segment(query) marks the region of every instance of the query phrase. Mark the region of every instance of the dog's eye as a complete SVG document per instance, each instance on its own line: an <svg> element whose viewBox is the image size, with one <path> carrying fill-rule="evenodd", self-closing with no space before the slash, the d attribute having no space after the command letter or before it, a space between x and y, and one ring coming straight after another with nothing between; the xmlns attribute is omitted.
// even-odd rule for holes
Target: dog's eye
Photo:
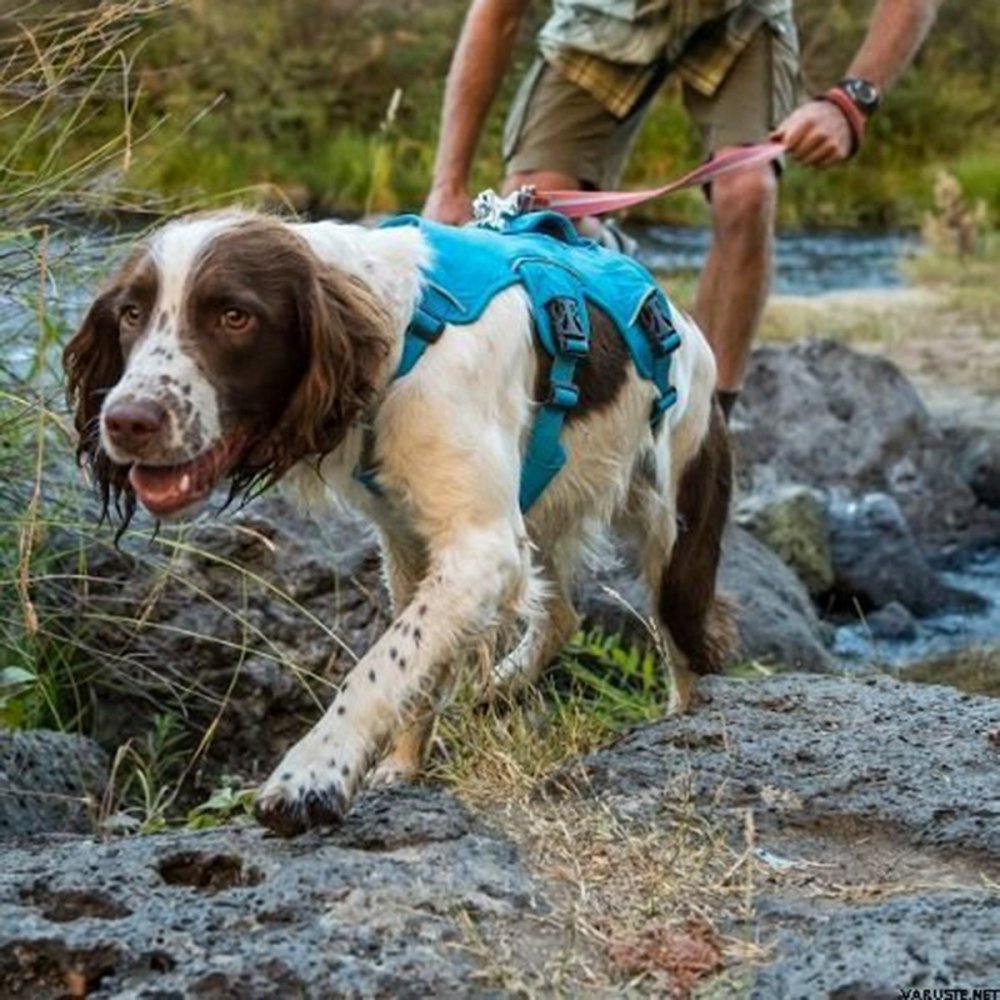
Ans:
<svg viewBox="0 0 1000 1000"><path fill-rule="evenodd" d="M140 325L142 318L142 312L138 305L131 303L127 303L121 309L119 315L119 323L121 327L129 331L133 331Z"/></svg>
<svg viewBox="0 0 1000 1000"><path fill-rule="evenodd" d="M225 331L231 333L241 333L247 330L253 322L253 316L247 311L238 307L229 307L220 313L220 324Z"/></svg>

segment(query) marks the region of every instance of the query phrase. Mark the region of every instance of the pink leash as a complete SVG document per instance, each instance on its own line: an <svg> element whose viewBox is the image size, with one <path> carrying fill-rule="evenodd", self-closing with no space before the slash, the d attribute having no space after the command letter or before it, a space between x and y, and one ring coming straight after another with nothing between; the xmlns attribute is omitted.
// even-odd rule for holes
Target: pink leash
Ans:
<svg viewBox="0 0 1000 1000"><path fill-rule="evenodd" d="M768 142L732 149L715 157L683 176L659 188L627 192L566 190L534 191L531 205L532 209L551 209L572 218L598 215L626 208L663 195L684 189L703 185L723 174L772 162L784 154L785 146L779 141Z"/></svg>

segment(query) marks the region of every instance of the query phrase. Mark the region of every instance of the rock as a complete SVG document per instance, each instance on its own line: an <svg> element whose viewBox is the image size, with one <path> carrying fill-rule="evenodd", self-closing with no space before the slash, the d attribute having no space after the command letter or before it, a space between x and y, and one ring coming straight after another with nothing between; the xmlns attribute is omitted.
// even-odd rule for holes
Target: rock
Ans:
<svg viewBox="0 0 1000 1000"><path fill-rule="evenodd" d="M546 808L573 794L569 817L590 804L611 836L603 847L608 867L642 864L649 827L677 822L699 863L704 844L729 830L734 851L719 853L720 894L739 898L724 915L704 914L727 939L759 943L757 964L742 964L735 950L721 979L700 982L706 995L770 998L890 996L911 983L982 984L998 965L1000 901L990 887L1000 876L1000 801L995 794L999 703L936 687L786 674L750 682L714 677L701 683L703 702L694 714L640 727L571 767L547 790ZM442 788L412 786L364 792L342 826L283 841L246 824L101 841L90 838L45 839L8 845L0 870L0 995L6 998L265 997L457 996L483 999L548 992L588 993L594 974L617 976L594 995L623 996L629 986L567 915L579 906L575 871L552 883L545 859L536 874L528 870L514 841L492 831Z"/></svg>
<svg viewBox="0 0 1000 1000"><path fill-rule="evenodd" d="M787 483L742 499L736 507L733 520L778 555L795 573L813 596L824 593L832 587L834 580L825 516L825 501L817 491L803 485Z"/></svg>
<svg viewBox="0 0 1000 1000"><path fill-rule="evenodd" d="M492 939L494 928L521 919L511 932L517 953L534 952L544 906L512 843L479 827L449 795L428 788L366 794L342 828L290 841L271 838L259 829L229 828L198 833L180 832L103 842L91 840L7 850L0 873L0 996L40 999L71 995L121 998L139 996L283 997L440 996L502 997L488 950L475 945Z"/></svg>
<svg viewBox="0 0 1000 1000"><path fill-rule="evenodd" d="M88 832L93 829L98 807L108 780L108 760L103 750L93 741L84 737L53 731L0 731L0 839L31 836L51 832Z"/></svg>
<svg viewBox="0 0 1000 1000"><path fill-rule="evenodd" d="M978 499L983 503L993 508L1000 508L1000 434L984 430L968 435L957 457L957 466L960 473Z"/></svg>
<svg viewBox="0 0 1000 1000"><path fill-rule="evenodd" d="M897 1000L918 984L940 984L947 988L993 983L1000 964L1000 897L993 893L966 890L899 898L869 906L839 907L823 912L812 902L766 901L757 911L763 923L780 927L776 943L780 958L754 974L747 996L754 1000L798 1000L805 997L832 997Z"/></svg>
<svg viewBox="0 0 1000 1000"><path fill-rule="evenodd" d="M827 670L834 661L825 648L826 636L805 589L788 567L772 552L741 528L732 527L724 538L720 580L720 588L734 606L740 642L739 659L794 666L808 670ZM628 640L645 645L650 639L645 622L652 612L645 587L637 581L634 568L635 558L628 558L621 564L580 582L577 602L588 624L599 626L607 632L621 634Z"/></svg>
<svg viewBox="0 0 1000 1000"><path fill-rule="evenodd" d="M763 661L810 671L824 671L833 668L833 659L827 650L828 634L818 618L805 587L777 555L741 528L731 527L724 541L721 580L722 589L734 602L743 658Z"/></svg>
<svg viewBox="0 0 1000 1000"><path fill-rule="evenodd" d="M799 829L849 833L854 843L861 831L892 831L895 842L979 855L1000 864L1000 803L995 776L1000 758L988 735L1000 722L1000 700L963 694L950 688L901 682L882 677L861 681L804 675L782 675L751 682L713 676L698 683L703 702L692 715L667 719L627 735L610 748L583 758L577 769L592 792L632 816L648 813L664 797L684 785L696 801L717 809L754 809L759 831Z"/></svg>
<svg viewBox="0 0 1000 1000"><path fill-rule="evenodd" d="M735 922L726 929L735 939L752 940L768 951L761 965L732 973L740 988L708 990L705 996L750 996L759 1000L798 1000L805 997L898 998L903 985L976 986L991 982L1000 961L1000 897L988 887L1000 876L1000 798L998 784L1000 701L883 678L862 681L801 675L783 675L750 681L711 677L699 683L702 702L693 714L646 725L571 766L549 787L583 792L626 822L657 824L676 814L682 823L717 822L756 858L754 923ZM888 899L876 888L889 881L893 895ZM677 803L693 804L694 818Z"/></svg>
<svg viewBox="0 0 1000 1000"><path fill-rule="evenodd" d="M893 495L921 542L950 537L977 523L976 498L956 469L950 449L909 380L887 359L859 353L833 341L818 341L785 347L763 346L754 352L740 399L734 413L733 432L743 478L751 483L761 476L822 488L843 487L855 495L878 490Z"/></svg>
<svg viewBox="0 0 1000 1000"><path fill-rule="evenodd" d="M849 609L859 606L864 611L896 602L918 615L930 615L951 607L979 608L984 605L976 597L946 586L932 569L912 534L900 507L892 497L884 493L870 493L854 499L840 490L832 492L827 508L827 521L834 575L833 593L842 607Z"/></svg>
<svg viewBox="0 0 1000 1000"><path fill-rule="evenodd" d="M901 603L893 601L882 608L869 614L865 619L865 624L872 638L881 640L906 641L916 638L918 631L916 622L908 610Z"/></svg>
<svg viewBox="0 0 1000 1000"><path fill-rule="evenodd" d="M313 523L276 497L257 500L249 509L214 520L203 519L186 528L163 528L154 544L133 536L118 550L106 544L110 538L67 541L61 548L76 558L82 541L88 548L89 572L85 586L73 591L39 589L39 612L57 622L73 619L86 628L86 649L107 651L92 674L92 730L100 743L110 749L151 729L153 714L168 714L185 721L193 747L210 726L214 735L205 755L199 799L212 788L221 772L234 772L252 780L261 777L318 716L334 685L388 624L388 606L374 540L368 528L346 516Z"/></svg>

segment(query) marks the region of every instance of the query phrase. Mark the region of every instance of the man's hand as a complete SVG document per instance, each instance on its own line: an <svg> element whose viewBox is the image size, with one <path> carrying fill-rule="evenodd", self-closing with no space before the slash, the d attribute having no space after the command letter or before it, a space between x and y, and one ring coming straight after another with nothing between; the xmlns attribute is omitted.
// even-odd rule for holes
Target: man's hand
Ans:
<svg viewBox="0 0 1000 1000"><path fill-rule="evenodd" d="M441 223L453 225L461 225L469 221L472 217L472 210L471 199L467 191L461 188L434 186L431 190L422 210L422 215L426 218Z"/></svg>
<svg viewBox="0 0 1000 1000"><path fill-rule="evenodd" d="M815 167L827 167L848 159L852 153L853 135L844 113L833 104L824 100L813 100L797 109L780 124L770 138L784 142L790 156L799 163Z"/></svg>

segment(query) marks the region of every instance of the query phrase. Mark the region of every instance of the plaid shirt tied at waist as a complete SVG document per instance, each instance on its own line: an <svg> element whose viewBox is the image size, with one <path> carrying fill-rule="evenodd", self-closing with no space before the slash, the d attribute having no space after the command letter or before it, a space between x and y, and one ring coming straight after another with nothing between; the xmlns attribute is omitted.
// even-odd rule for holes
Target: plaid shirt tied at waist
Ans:
<svg viewBox="0 0 1000 1000"><path fill-rule="evenodd" d="M792 47L798 46L791 0L554 0L553 14L540 30L538 44L544 59L566 78L592 95L614 115L623 119L633 110L664 65L674 69L685 83L705 96L713 95L757 31L766 23Z"/></svg>

